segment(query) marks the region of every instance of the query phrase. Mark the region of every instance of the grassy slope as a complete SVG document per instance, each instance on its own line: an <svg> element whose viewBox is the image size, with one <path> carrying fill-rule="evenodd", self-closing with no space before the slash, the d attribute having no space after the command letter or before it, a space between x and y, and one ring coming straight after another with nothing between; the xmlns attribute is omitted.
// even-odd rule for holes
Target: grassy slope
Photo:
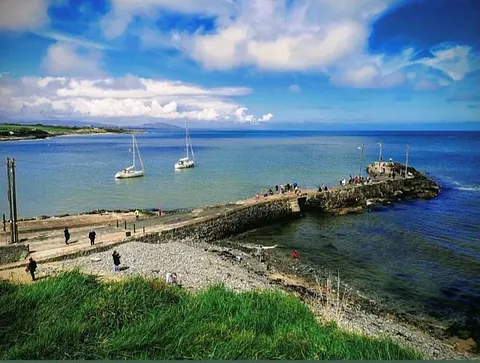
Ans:
<svg viewBox="0 0 480 363"><path fill-rule="evenodd" d="M308 308L295 297L279 292L252 292L236 294L216 285L203 292L192 294L178 287L165 286L163 281L134 278L122 282L108 283L100 282L93 277L76 272L67 273L29 285L12 285L6 282L0 283L0 359L286 359L422 359L419 354L400 347L388 340L378 340L343 332L333 325L319 325Z"/></svg>
<svg viewBox="0 0 480 363"><path fill-rule="evenodd" d="M63 135L74 134L95 133L116 132L118 133L127 131L119 128L103 128L81 127L54 126L52 125L30 125L8 124L0 124L0 136L7 137L43 137ZM11 130L15 133L13 135L9 134Z"/></svg>

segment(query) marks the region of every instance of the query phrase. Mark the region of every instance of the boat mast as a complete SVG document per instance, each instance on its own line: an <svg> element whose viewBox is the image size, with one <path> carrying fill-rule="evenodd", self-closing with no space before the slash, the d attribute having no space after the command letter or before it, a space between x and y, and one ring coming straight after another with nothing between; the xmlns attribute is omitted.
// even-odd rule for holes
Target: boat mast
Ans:
<svg viewBox="0 0 480 363"><path fill-rule="evenodd" d="M138 143L136 142L135 144L136 148L140 163L142 171L144 171L144 167L143 160L142 160L140 152L138 147Z"/></svg>
<svg viewBox="0 0 480 363"><path fill-rule="evenodd" d="M133 169L135 166L135 147L136 143L135 142L135 137L133 133L132 135L132 146L133 162Z"/></svg>
<svg viewBox="0 0 480 363"><path fill-rule="evenodd" d="M191 142L190 133L188 137L189 138L189 142L192 156L192 161L194 161L194 154L193 147Z"/></svg>
<svg viewBox="0 0 480 363"><path fill-rule="evenodd" d="M187 122L185 117L185 133L186 147L187 155L187 159L189 159L189 146L188 135Z"/></svg>

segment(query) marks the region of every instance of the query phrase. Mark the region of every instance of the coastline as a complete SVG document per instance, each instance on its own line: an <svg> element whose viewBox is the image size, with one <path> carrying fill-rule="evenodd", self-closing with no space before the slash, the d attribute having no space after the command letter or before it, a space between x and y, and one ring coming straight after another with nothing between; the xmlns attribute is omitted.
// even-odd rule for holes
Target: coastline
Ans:
<svg viewBox="0 0 480 363"><path fill-rule="evenodd" d="M54 137L88 135L88 136L95 135L122 134L141 133L145 130L132 130L119 128L97 127L79 127L61 126L49 125L11 124L0 124L1 130L0 142L14 141L31 140L49 139ZM21 136L15 136L19 134Z"/></svg>
<svg viewBox="0 0 480 363"><path fill-rule="evenodd" d="M54 138L65 137L91 136L109 135L120 134L129 134L133 133L135 134L144 133L144 131L127 131L123 132L100 132L82 133L64 134L50 135L45 137L35 136L11 137L0 137L0 142L11 142L15 141L36 140L46 140Z"/></svg>

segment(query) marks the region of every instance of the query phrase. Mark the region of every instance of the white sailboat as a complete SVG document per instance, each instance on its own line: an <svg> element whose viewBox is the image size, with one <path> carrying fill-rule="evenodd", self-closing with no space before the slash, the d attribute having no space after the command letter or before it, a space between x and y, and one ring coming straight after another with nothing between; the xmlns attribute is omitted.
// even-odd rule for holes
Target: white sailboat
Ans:
<svg viewBox="0 0 480 363"><path fill-rule="evenodd" d="M186 157L179 159L175 165L175 169L182 169L191 168L195 166L194 157L193 147L192 147L186 120L185 121L185 133L186 149L186 153L187 153ZM192 158L190 160L190 156L189 152L191 152L191 154Z"/></svg>
<svg viewBox="0 0 480 363"><path fill-rule="evenodd" d="M134 134L132 134L132 147L133 161L133 165L124 169L120 171L115 174L115 178L118 179L129 178L140 177L144 176L144 167L140 152ZM135 170L136 164L136 154L138 154L139 162L140 160L141 169L137 170Z"/></svg>

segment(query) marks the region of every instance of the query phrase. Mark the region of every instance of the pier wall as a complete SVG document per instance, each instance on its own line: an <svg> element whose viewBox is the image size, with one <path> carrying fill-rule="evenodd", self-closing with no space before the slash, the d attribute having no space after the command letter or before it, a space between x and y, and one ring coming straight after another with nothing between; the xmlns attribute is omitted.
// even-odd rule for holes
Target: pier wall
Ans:
<svg viewBox="0 0 480 363"><path fill-rule="evenodd" d="M263 201L232 211L227 211L213 216L188 223L184 226L161 232L147 235L136 238L137 241L152 243L160 243L191 238L211 242L222 239L251 230L286 220L294 219L300 217L301 212L296 199L278 199L265 202Z"/></svg>
<svg viewBox="0 0 480 363"><path fill-rule="evenodd" d="M303 206L303 210L308 211L316 211L326 213L339 214L343 214L355 212L360 212L372 205L388 203L408 199L430 199L436 197L440 190L440 186L433 181L420 174L411 179L407 179L389 180L372 184L360 185L349 185L331 191L309 194L306 201Z"/></svg>

